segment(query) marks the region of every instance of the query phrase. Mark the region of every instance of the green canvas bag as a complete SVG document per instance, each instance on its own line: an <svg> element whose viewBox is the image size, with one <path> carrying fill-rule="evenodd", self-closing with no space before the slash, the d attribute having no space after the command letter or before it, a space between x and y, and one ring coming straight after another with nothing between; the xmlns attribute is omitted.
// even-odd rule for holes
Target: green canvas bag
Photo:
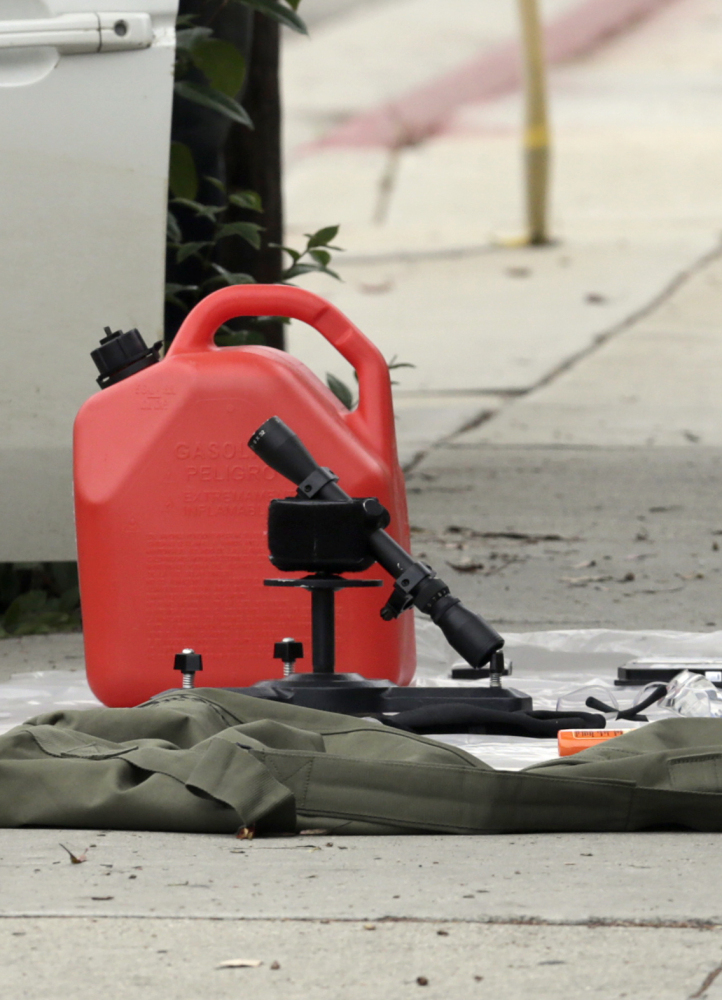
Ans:
<svg viewBox="0 0 722 1000"><path fill-rule="evenodd" d="M495 770L461 749L365 720L263 700L220 689L168 692L137 708L55 712L39 716L0 737L0 827L49 826L234 833L240 827L255 827L259 833L290 832L312 827L348 834L411 833L484 833L566 831L628 831L672 826L709 831L722 829L722 719L674 719L653 723L574 756L545 762L518 772Z"/></svg>

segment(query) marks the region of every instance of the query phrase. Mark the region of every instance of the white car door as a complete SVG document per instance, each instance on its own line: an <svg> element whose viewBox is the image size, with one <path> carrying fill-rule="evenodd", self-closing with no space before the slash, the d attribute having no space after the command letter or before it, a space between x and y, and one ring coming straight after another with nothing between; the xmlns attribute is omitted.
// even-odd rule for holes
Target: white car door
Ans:
<svg viewBox="0 0 722 1000"><path fill-rule="evenodd" d="M138 327L149 344L162 338L166 196L177 0L0 0L0 487L0 561L75 559L72 507L71 438L74 413L93 390L96 371L88 355L109 324L113 329Z"/></svg>

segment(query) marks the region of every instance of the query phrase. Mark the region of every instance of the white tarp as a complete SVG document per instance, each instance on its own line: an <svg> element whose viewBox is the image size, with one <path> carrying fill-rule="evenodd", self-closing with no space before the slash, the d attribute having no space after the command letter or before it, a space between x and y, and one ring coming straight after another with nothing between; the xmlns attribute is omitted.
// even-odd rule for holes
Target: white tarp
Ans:
<svg viewBox="0 0 722 1000"><path fill-rule="evenodd" d="M555 709L559 698L587 685L603 688L622 708L631 707L641 688L613 686L618 667L636 658L722 658L722 632L690 633L671 631L636 632L594 629L511 634L506 636L505 654L514 664L513 677L505 679L505 685L516 688L532 696L535 709ZM32 716L58 709L81 709L100 705L88 686L82 671L61 668L17 674L0 686L0 734ZM451 734L437 738L461 747L497 768L517 769L557 756L557 741L503 736ZM425 619L417 619L418 665L416 683L426 686L457 684L462 687L470 682L449 680L450 667L460 662L437 628ZM651 718L671 713L653 709L645 713ZM635 724L614 722L614 728L629 728Z"/></svg>

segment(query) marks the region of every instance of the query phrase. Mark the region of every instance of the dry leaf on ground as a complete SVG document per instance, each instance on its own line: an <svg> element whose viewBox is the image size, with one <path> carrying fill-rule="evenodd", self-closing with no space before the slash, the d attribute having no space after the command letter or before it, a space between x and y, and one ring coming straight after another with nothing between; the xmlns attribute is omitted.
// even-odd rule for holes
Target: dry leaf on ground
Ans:
<svg viewBox="0 0 722 1000"><path fill-rule="evenodd" d="M76 855L69 849L64 845L60 843L60 845L69 855L71 864L79 864L83 863L87 861L87 857L86 852L81 853L83 854Z"/></svg>

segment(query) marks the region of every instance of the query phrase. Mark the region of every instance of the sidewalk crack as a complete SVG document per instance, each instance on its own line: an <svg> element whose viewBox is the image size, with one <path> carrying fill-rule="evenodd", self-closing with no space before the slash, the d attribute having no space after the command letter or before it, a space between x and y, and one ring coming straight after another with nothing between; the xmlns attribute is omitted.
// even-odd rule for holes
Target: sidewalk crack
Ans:
<svg viewBox="0 0 722 1000"><path fill-rule="evenodd" d="M722 257L722 241L718 241L716 245L671 278L661 290L646 303L607 330L596 335L591 343L563 361L524 391L517 393L510 401L512 406L517 399L527 398L556 380L560 376L574 368L616 337L651 315L671 298L685 284L711 264ZM438 442L434 442L429 451L439 445L448 444L464 432L462 430ZM492 420L505 409L507 404L499 407L487 418Z"/></svg>
<svg viewBox="0 0 722 1000"><path fill-rule="evenodd" d="M398 144L389 150L384 168L379 179L376 202L372 217L372 224L383 225L387 219L391 200L396 184L398 173L399 163L402 146Z"/></svg>
<svg viewBox="0 0 722 1000"><path fill-rule="evenodd" d="M574 367L618 335L652 314L667 301L692 278L722 256L722 241L712 248L687 267L673 276L661 290L644 305L605 331L597 335L591 343L561 363L532 386L528 390L524 395L529 395L553 381L560 375Z"/></svg>
<svg viewBox="0 0 722 1000"><path fill-rule="evenodd" d="M695 993L691 994L688 1000L699 1000L705 996L708 989L716 979L722 972L722 964L720 964L707 975L699 989Z"/></svg>

